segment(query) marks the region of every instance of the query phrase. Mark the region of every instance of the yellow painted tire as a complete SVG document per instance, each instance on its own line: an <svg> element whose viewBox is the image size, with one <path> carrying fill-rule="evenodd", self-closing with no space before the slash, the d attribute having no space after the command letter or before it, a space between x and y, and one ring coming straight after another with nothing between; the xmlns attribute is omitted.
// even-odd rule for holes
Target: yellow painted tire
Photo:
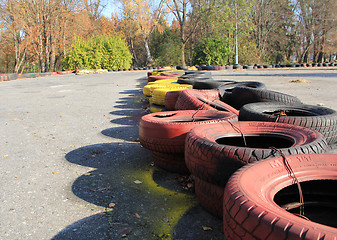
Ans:
<svg viewBox="0 0 337 240"><path fill-rule="evenodd" d="M150 107L150 112L152 113L156 112L160 112L165 111L165 108L162 106L154 104L151 104Z"/></svg>
<svg viewBox="0 0 337 240"><path fill-rule="evenodd" d="M147 96L153 96L153 91L158 88L166 88L175 87L180 85L182 84L174 83L165 83L161 84L152 84L144 86L143 91L144 95Z"/></svg>
<svg viewBox="0 0 337 240"><path fill-rule="evenodd" d="M192 85L184 84L180 84L182 85L172 87L162 88L157 88L153 90L152 99L154 104L161 105L165 106L165 97L168 92L173 91L179 91L187 89L192 89L193 87Z"/></svg>
<svg viewBox="0 0 337 240"><path fill-rule="evenodd" d="M172 83L177 83L178 79L179 78L172 78L168 79L159 80L152 82L148 82L147 86L148 85L155 84Z"/></svg>
<svg viewBox="0 0 337 240"><path fill-rule="evenodd" d="M177 82L173 80L173 82L161 80L161 81L165 81L163 82L151 82L144 86L143 89L143 94L146 96L152 96L151 92L154 91L151 89L158 88L162 88L162 86L172 84L178 84Z"/></svg>

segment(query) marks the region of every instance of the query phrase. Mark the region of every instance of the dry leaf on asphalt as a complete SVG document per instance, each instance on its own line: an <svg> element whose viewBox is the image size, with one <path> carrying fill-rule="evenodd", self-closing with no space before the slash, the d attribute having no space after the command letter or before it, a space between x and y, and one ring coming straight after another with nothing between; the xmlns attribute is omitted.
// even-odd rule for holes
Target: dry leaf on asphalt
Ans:
<svg viewBox="0 0 337 240"><path fill-rule="evenodd" d="M203 226L203 230L206 231L211 231L214 230L210 227Z"/></svg>
<svg viewBox="0 0 337 240"><path fill-rule="evenodd" d="M110 203L109 206L109 208L114 208L116 204L114 203Z"/></svg>

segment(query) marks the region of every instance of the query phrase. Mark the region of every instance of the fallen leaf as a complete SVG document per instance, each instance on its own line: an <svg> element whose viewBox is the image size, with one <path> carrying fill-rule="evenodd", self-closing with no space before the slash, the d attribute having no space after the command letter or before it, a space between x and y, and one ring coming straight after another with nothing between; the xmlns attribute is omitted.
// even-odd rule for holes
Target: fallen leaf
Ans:
<svg viewBox="0 0 337 240"><path fill-rule="evenodd" d="M92 127L95 128L99 128L96 126Z"/></svg>
<svg viewBox="0 0 337 240"><path fill-rule="evenodd" d="M290 83L309 83L311 82L305 79L292 79L294 80L289 80Z"/></svg>
<svg viewBox="0 0 337 240"><path fill-rule="evenodd" d="M56 139L56 137L52 137L52 139Z"/></svg>
<svg viewBox="0 0 337 240"><path fill-rule="evenodd" d="M214 230L210 227L203 226L203 230L206 231L211 231Z"/></svg>
<svg viewBox="0 0 337 240"><path fill-rule="evenodd" d="M138 213L135 213L135 215L139 220L140 216Z"/></svg>
<svg viewBox="0 0 337 240"><path fill-rule="evenodd" d="M126 237L126 235L131 233L132 231L133 230L129 227L125 227L123 228L122 228L118 230L118 234L123 235L121 236L125 235Z"/></svg>
<svg viewBox="0 0 337 240"><path fill-rule="evenodd" d="M161 220L167 223L169 222L167 218L165 217L160 218L163 219Z"/></svg>
<svg viewBox="0 0 337 240"><path fill-rule="evenodd" d="M114 208L116 204L114 203L109 203L109 208Z"/></svg>
<svg viewBox="0 0 337 240"><path fill-rule="evenodd" d="M135 180L134 183L137 184L141 184L143 182L139 180Z"/></svg>
<svg viewBox="0 0 337 240"><path fill-rule="evenodd" d="M53 174L59 174L59 172L58 171L54 171L54 172L51 173Z"/></svg>
<svg viewBox="0 0 337 240"><path fill-rule="evenodd" d="M137 142L139 142L141 140L138 138L134 140Z"/></svg>
<svg viewBox="0 0 337 240"><path fill-rule="evenodd" d="M4 158L8 157L8 155L3 155Z"/></svg>

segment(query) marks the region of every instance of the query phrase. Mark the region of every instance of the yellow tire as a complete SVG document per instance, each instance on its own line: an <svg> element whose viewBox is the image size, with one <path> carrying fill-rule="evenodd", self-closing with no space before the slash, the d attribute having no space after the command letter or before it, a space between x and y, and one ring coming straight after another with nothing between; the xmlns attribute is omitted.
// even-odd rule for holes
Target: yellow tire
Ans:
<svg viewBox="0 0 337 240"><path fill-rule="evenodd" d="M152 113L156 112L160 112L165 111L165 108L162 106L157 105L155 104L151 104L150 107L150 112Z"/></svg>
<svg viewBox="0 0 337 240"><path fill-rule="evenodd" d="M179 91L187 89L191 89L194 87L191 85L185 84L181 84L178 86L162 88L157 88L153 90L152 98L152 102L155 104L160 105L165 105L165 97L167 93L167 92L174 91Z"/></svg>
<svg viewBox="0 0 337 240"><path fill-rule="evenodd" d="M146 96L152 96L152 92L154 88L162 88L164 86L172 84L179 84L175 82L170 82L154 83L156 82L152 83L153 82L149 83L143 87L143 94Z"/></svg>
<svg viewBox="0 0 337 240"><path fill-rule="evenodd" d="M148 85L151 84L149 85L153 84L157 84L168 83L177 83L178 79L179 78L170 78L168 79L158 80L153 82L149 82Z"/></svg>

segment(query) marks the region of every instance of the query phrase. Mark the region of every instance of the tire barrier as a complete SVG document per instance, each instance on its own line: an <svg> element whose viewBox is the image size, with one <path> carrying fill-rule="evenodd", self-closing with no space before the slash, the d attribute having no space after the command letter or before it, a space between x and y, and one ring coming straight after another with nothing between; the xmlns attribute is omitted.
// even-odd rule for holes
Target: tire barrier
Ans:
<svg viewBox="0 0 337 240"><path fill-rule="evenodd" d="M227 104L221 101L217 98L217 99L210 97L202 91L200 90L184 90L179 96L176 103L175 109L178 110L212 110L229 111L234 113L238 115L239 114L238 110Z"/></svg>
<svg viewBox="0 0 337 240"><path fill-rule="evenodd" d="M225 238L234 240L239 239L335 239L337 235L336 212L335 206L337 199L337 194L335 190L337 186L337 154L304 154L279 157L270 159L245 166L239 170L230 178L224 192L223 209L223 222Z"/></svg>
<svg viewBox="0 0 337 240"><path fill-rule="evenodd" d="M189 171L185 163L184 154L182 153L166 153L154 151L152 151L152 158L154 165L162 169L168 170L166 171L182 174L189 174Z"/></svg>
<svg viewBox="0 0 337 240"><path fill-rule="evenodd" d="M193 89L215 89L223 85L229 85L235 83L235 81L229 80L211 80L195 79L193 83Z"/></svg>
<svg viewBox="0 0 337 240"><path fill-rule="evenodd" d="M163 106L151 103L149 109L150 107L150 112L153 113L161 112L166 110Z"/></svg>
<svg viewBox="0 0 337 240"><path fill-rule="evenodd" d="M175 82L166 82L158 83L158 85L155 81L154 84L147 84L147 85L143 87L143 94L146 96L151 97L153 94L153 90L159 88L164 88L177 87L182 85ZM191 86L190 84L189 86Z"/></svg>
<svg viewBox="0 0 337 240"><path fill-rule="evenodd" d="M67 70L69 71L57 71L57 74L61 75L72 74L76 72L72 70L71 70Z"/></svg>
<svg viewBox="0 0 337 240"><path fill-rule="evenodd" d="M143 116L140 121L139 128L139 136L141 145L149 150L168 153L181 153L185 151L185 138L188 131L197 126L218 122L233 120L237 121L237 115L229 112L225 112L209 110L187 110L185 111L167 111L159 113L148 114Z"/></svg>
<svg viewBox="0 0 337 240"><path fill-rule="evenodd" d="M177 80L179 79L174 76L170 76L158 75L159 76L155 75L150 75L148 78L148 82L153 82L159 80L171 79L176 81Z"/></svg>
<svg viewBox="0 0 337 240"><path fill-rule="evenodd" d="M192 175L197 177L209 183L217 185L221 187L225 187L227 181L234 172L246 164L257 161L277 156L281 153L286 155L297 154L320 153L325 152L328 148L326 141L320 133L307 128L288 124L267 122L220 122L196 127L189 131L186 137L185 146L185 159L186 165ZM218 202L216 209L221 209L222 202ZM221 216L223 212L213 213L217 216Z"/></svg>
<svg viewBox="0 0 337 240"><path fill-rule="evenodd" d="M259 121L278 122L292 124L304 127L306 127L319 132L324 136L328 144L334 144L337 140L337 113L335 110L325 107L301 104L302 105L286 105L278 103L253 103L245 105L240 109L239 118L240 121Z"/></svg>
<svg viewBox="0 0 337 240"><path fill-rule="evenodd" d="M237 115L229 112L211 111L202 111L189 110L185 111L168 111L164 112L147 114L141 118L139 126L139 137L141 145L145 148L155 152L166 153L165 161L163 155L158 156L155 153L157 165L163 167L167 170L172 171L173 166L169 167L166 165L176 165L177 159L180 159L181 163L186 168L183 156L185 151L185 142L186 134L193 128L197 126L218 122L227 121L237 121ZM175 160L170 164L169 157ZM170 154L174 154L173 158Z"/></svg>
<svg viewBox="0 0 337 240"><path fill-rule="evenodd" d="M240 109L243 105L250 103L261 102L278 102L286 104L301 104L301 102L297 97L282 93L275 91L273 91L262 89L246 87L235 87L232 92L231 97L231 101L233 105L236 109Z"/></svg>
<svg viewBox="0 0 337 240"><path fill-rule="evenodd" d="M231 99L232 93L234 88L239 86L241 87L245 87L257 89L266 89L266 87L264 83L254 81L238 82L233 81L233 83L230 83L224 84L218 87L219 92L221 101L225 102L231 105L232 104L233 104Z"/></svg>
<svg viewBox="0 0 337 240"><path fill-rule="evenodd" d="M153 89L152 94L152 101L154 104L161 105L165 106L165 98L166 94L170 91L181 91L187 89L192 89L192 85L182 84L179 85L181 86L174 86L170 87L160 88Z"/></svg>
<svg viewBox="0 0 337 240"><path fill-rule="evenodd" d="M19 73L18 78L34 78L39 77L39 73L25 73L24 74L20 74Z"/></svg>
<svg viewBox="0 0 337 240"><path fill-rule="evenodd" d="M167 92L167 94L165 96L165 109L169 111L177 110L175 108L175 106L177 101L179 97L179 96L183 90L180 90L176 91L171 91Z"/></svg>
<svg viewBox="0 0 337 240"><path fill-rule="evenodd" d="M18 74L14 73L8 73L4 74L0 74L0 81L7 81L14 80L18 78Z"/></svg>
<svg viewBox="0 0 337 240"><path fill-rule="evenodd" d="M165 106L166 110L172 111L173 110L177 110L175 107L177 101L182 91L169 91L165 96ZM215 90L199 90L203 93L207 95L210 99L214 99L219 100L219 93L218 91L214 89Z"/></svg>

